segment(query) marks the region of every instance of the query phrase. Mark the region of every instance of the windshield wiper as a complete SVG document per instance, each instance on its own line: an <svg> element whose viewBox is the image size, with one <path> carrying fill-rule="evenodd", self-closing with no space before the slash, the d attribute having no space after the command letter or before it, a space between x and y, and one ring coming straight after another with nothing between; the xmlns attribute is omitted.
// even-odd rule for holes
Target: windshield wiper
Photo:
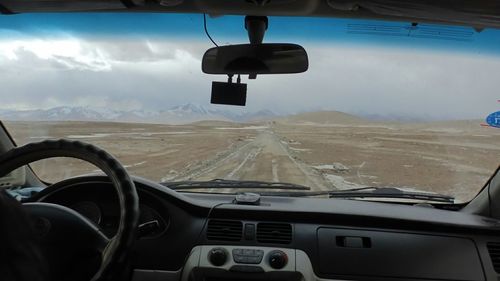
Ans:
<svg viewBox="0 0 500 281"><path fill-rule="evenodd" d="M227 180L221 179L215 179L208 181L188 181L166 182L159 183L171 189L176 190L205 189L209 188L224 189L265 189L288 190L291 192L275 191L263 191L255 192L263 196L277 196L298 197L321 196L327 196L330 198L369 198L402 199L427 201L447 203L454 203L455 198L451 196L427 192L411 191L393 187L374 187L370 186L343 190L310 191L310 187L290 183L276 182L252 181Z"/></svg>
<svg viewBox="0 0 500 281"><path fill-rule="evenodd" d="M314 191L308 192L290 192L286 193L280 192L263 192L259 195L266 196L283 196L296 197L319 196L325 195L331 198L384 198L403 199L427 201L447 203L454 203L455 198L451 196L434 193L404 190L396 187L361 187L363 188L358 188L342 190Z"/></svg>
<svg viewBox="0 0 500 281"><path fill-rule="evenodd" d="M174 190L180 190L201 189L212 188L221 189L225 188L232 189L265 189L288 190L310 190L310 187L305 186L296 184L281 182L248 181L233 180L217 179L207 181L189 181L167 182L161 182L162 185Z"/></svg>
<svg viewBox="0 0 500 281"><path fill-rule="evenodd" d="M328 194L330 198L386 198L405 199L416 200L429 201L449 203L454 203L455 198L451 196L439 194L435 193L403 190L403 189L392 187L366 187L360 188L347 190L335 191L330 191Z"/></svg>

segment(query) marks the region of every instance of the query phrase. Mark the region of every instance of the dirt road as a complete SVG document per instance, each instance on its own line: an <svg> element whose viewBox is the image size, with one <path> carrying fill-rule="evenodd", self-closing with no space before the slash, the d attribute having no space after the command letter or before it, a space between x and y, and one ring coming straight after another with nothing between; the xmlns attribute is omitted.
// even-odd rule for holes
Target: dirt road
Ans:
<svg viewBox="0 0 500 281"><path fill-rule="evenodd" d="M200 180L211 180L216 178L240 180L278 181L306 185L315 190L337 189L341 190L366 186L390 186L407 187L455 196L460 201L465 202L473 198L498 166L500 130L482 127L475 120L442 124L409 124L391 123L369 126L353 124L332 125L320 123L281 122L235 123L208 121L203 123L179 125L93 122L14 122L6 124L18 144L53 138L70 138L92 143L110 152L122 162L131 174L157 181ZM66 158L56 158L37 162L31 165L40 177L49 182L56 182L69 177L95 172L96 167ZM216 190L224 193L229 190Z"/></svg>
<svg viewBox="0 0 500 281"><path fill-rule="evenodd" d="M186 174L180 175L174 180L210 180L215 178L233 180L243 179L254 180L270 181L274 182L283 181L309 186L315 190L325 190L329 188L329 185L319 173L297 159L291 154L287 143L283 141L269 129L261 129L255 137L227 152L207 161L192 169Z"/></svg>

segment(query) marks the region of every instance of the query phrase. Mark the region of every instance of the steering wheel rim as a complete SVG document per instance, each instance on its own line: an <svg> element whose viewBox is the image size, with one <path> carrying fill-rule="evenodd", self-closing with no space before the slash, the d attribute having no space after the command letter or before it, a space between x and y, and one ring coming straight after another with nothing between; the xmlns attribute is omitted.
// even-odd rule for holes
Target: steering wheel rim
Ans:
<svg viewBox="0 0 500 281"><path fill-rule="evenodd" d="M93 145L78 141L74 141L62 139L60 140L48 140L34 143L30 143L23 146L12 149L0 156L0 177L4 176L18 168L39 160L56 157L69 157L79 159L93 164L99 168L108 176L118 195L120 207L120 217L118 229L116 235L110 241L103 252L101 264L99 269L91 280L96 281L105 280L112 272L113 266L117 263L123 261L136 239L136 231L139 219L139 201L136 189L134 184L124 167L111 155L105 151Z"/></svg>

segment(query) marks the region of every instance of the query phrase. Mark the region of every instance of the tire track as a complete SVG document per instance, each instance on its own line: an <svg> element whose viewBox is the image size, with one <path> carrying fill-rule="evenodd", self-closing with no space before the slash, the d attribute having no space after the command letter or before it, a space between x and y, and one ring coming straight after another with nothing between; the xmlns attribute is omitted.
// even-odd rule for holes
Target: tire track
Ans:
<svg viewBox="0 0 500 281"><path fill-rule="evenodd" d="M259 130L257 136L252 140L243 145L232 147L225 153L204 161L177 178L177 180L209 180L217 178L221 178L231 180L254 180L275 182L280 181L295 183L309 186L313 190L328 190L330 186L320 174L306 164L301 162L292 155L287 144L282 143L281 139L273 132L269 130Z"/></svg>
<svg viewBox="0 0 500 281"><path fill-rule="evenodd" d="M262 149L261 148L257 148L249 152L246 157L244 159L237 167L224 177L225 179L229 179L236 180L240 178L235 176L246 163L250 160L250 161L256 158L259 153L260 153Z"/></svg>
<svg viewBox="0 0 500 281"><path fill-rule="evenodd" d="M253 141L236 147L230 147L228 151L217 156L213 158L202 162L201 164L193 165L191 169L187 172L182 173L173 179L177 181L192 180L198 178L214 170L223 162L231 158L234 158L239 153L247 147L251 145Z"/></svg>

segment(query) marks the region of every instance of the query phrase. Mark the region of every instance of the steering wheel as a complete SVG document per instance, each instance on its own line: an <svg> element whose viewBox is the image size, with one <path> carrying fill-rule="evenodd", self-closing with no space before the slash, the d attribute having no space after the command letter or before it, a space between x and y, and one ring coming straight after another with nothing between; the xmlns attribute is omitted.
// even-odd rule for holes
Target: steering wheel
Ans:
<svg viewBox="0 0 500 281"><path fill-rule="evenodd" d="M105 236L96 225L78 213L64 206L47 203L23 203L24 208L35 221L35 226L42 245L43 252L49 264L52 276L51 280L78 280L84 273L76 271L68 272L78 267L90 265L88 259L92 259L95 265L90 271L85 280L99 281L108 280L118 272L125 261L135 241L139 217L139 201L136 189L134 184L124 167L112 156L100 148L83 142L66 140L49 140L41 142L32 143L13 149L0 156L0 177L4 176L16 169L35 161L56 157L70 157L86 161L100 168L109 178L115 188L118 195L120 210L119 226L116 235L110 239ZM73 275L69 279L66 275ZM88 260L82 263L81 259ZM70 263L81 263L76 265Z"/></svg>

